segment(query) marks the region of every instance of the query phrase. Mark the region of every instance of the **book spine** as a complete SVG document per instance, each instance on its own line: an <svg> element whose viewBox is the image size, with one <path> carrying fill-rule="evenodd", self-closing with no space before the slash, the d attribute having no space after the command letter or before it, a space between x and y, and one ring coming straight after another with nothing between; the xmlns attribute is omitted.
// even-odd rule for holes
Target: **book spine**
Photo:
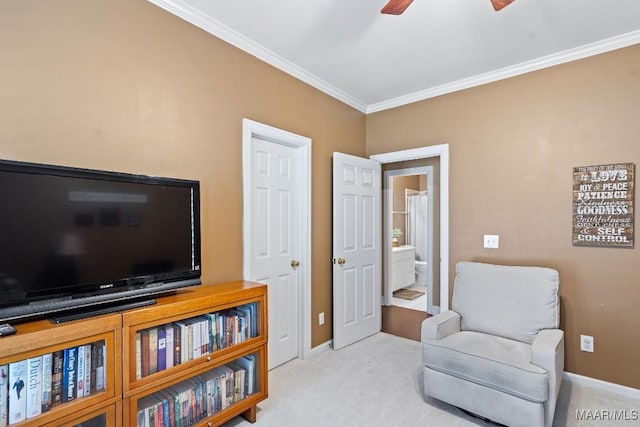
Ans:
<svg viewBox="0 0 640 427"><path fill-rule="evenodd" d="M72 347L64 350L64 355L62 379L62 403L67 402L76 398L77 386L76 387L77 375L77 362L78 352L77 347Z"/></svg>
<svg viewBox="0 0 640 427"><path fill-rule="evenodd" d="M212 342L212 325L210 317L210 315L205 315L204 320L206 327L206 354L208 354L212 353L213 349Z"/></svg>
<svg viewBox="0 0 640 427"><path fill-rule="evenodd" d="M251 320L252 326L252 337L257 337L259 333L263 332L258 330L258 317L260 314L258 303L252 303L249 305L251 312L252 316Z"/></svg>
<svg viewBox="0 0 640 427"><path fill-rule="evenodd" d="M233 319L234 335L235 337L234 344L237 344L241 342L240 318L237 314L236 314L234 314Z"/></svg>
<svg viewBox="0 0 640 427"><path fill-rule="evenodd" d="M77 346L77 362L76 385L76 398L84 397L85 393L85 387L84 389L85 381L85 349L84 345Z"/></svg>
<svg viewBox="0 0 640 427"><path fill-rule="evenodd" d="M149 361L149 349L150 351L149 342L149 334L148 330L142 330L138 333L140 334L141 348L141 378L149 375L149 366L150 368Z"/></svg>
<svg viewBox="0 0 640 427"><path fill-rule="evenodd" d="M161 395L161 399L163 416L163 427L168 427L170 424L170 411L169 402L168 398L163 395Z"/></svg>
<svg viewBox="0 0 640 427"><path fill-rule="evenodd" d="M105 374L106 356L105 345L104 341L101 341L94 343L97 347L96 374L96 392L105 391L106 384L105 383Z"/></svg>
<svg viewBox="0 0 640 427"><path fill-rule="evenodd" d="M211 353L215 351L216 350L215 339L215 315L213 314L206 314L208 331L209 336L208 337L208 352Z"/></svg>
<svg viewBox="0 0 640 427"><path fill-rule="evenodd" d="M201 357L201 324L198 319L194 319L192 328L192 354L193 354L192 358L195 359Z"/></svg>
<svg viewBox="0 0 640 427"><path fill-rule="evenodd" d="M145 424L144 410L138 410L137 415L137 427L148 427L147 424Z"/></svg>
<svg viewBox="0 0 640 427"><path fill-rule="evenodd" d="M233 319L231 315L226 313L225 318L225 342L227 347L233 345L234 343L233 339L234 335L233 324Z"/></svg>
<svg viewBox="0 0 640 427"><path fill-rule="evenodd" d="M202 335L202 354L209 354L211 351L210 339L211 335L211 328L209 320L206 316L203 316L202 319L203 330Z"/></svg>
<svg viewBox="0 0 640 427"><path fill-rule="evenodd" d="M174 333L174 365L178 365L182 363L181 354L182 351L181 346L181 326L174 323L173 325Z"/></svg>
<svg viewBox="0 0 640 427"><path fill-rule="evenodd" d="M52 401L52 354L50 353L42 356L42 387L41 408L41 412L46 412L51 409Z"/></svg>
<svg viewBox="0 0 640 427"><path fill-rule="evenodd" d="M214 381L212 377L207 373L207 377L205 377L204 382L204 388L206 395L206 405L208 417L212 415L216 412L215 399L215 394Z"/></svg>
<svg viewBox="0 0 640 427"><path fill-rule="evenodd" d="M177 345L175 364L182 363L188 361L187 354L188 343L187 328L187 324L183 321L179 321L174 324L178 327L174 331L174 339L176 342L176 347Z"/></svg>
<svg viewBox="0 0 640 427"><path fill-rule="evenodd" d="M169 325L165 325L166 355L165 360L166 369L170 368L174 366L174 357L175 353L174 344L174 330L172 324L167 324Z"/></svg>
<svg viewBox="0 0 640 427"><path fill-rule="evenodd" d="M157 372L157 349L158 341L157 332L157 328L153 327L148 330L149 336L149 374L153 374Z"/></svg>
<svg viewBox="0 0 640 427"><path fill-rule="evenodd" d="M218 343L217 328L217 313L213 313L209 315L209 316L211 324L211 339L212 351L217 351L219 347Z"/></svg>
<svg viewBox="0 0 640 427"><path fill-rule="evenodd" d="M13 424L22 421L26 419L26 398L24 389L26 385L25 381L27 374L27 361L25 360L14 362L9 364L9 383L10 387L9 391L8 412L8 423Z"/></svg>
<svg viewBox="0 0 640 427"><path fill-rule="evenodd" d="M213 386L215 402L214 403L216 412L222 410L222 397L220 387L220 377L214 377L213 380Z"/></svg>
<svg viewBox="0 0 640 427"><path fill-rule="evenodd" d="M190 424L194 424L197 420L196 405L196 401L195 390L193 387L188 390L189 412L189 416Z"/></svg>
<svg viewBox="0 0 640 427"><path fill-rule="evenodd" d="M233 370L225 366L223 368L227 369L225 377L226 377L227 399L227 406L231 406L234 402L235 391L234 376Z"/></svg>
<svg viewBox="0 0 640 427"><path fill-rule="evenodd" d="M91 344L91 366L90 370L91 382L89 389L90 394L94 394L96 391L96 385L98 353L98 344L99 343L95 342Z"/></svg>
<svg viewBox="0 0 640 427"><path fill-rule="evenodd" d="M141 333L139 330L136 334L135 348L136 350L136 379L138 379L142 378L142 347L141 349L142 342Z"/></svg>
<svg viewBox="0 0 640 427"><path fill-rule="evenodd" d="M193 345L194 339L194 331L193 333L194 326L193 322L190 318L187 322L187 330L186 335L187 339L186 342L186 346L184 346L185 343L183 341L183 346L186 348L186 361L194 360L194 349Z"/></svg>
<svg viewBox="0 0 640 427"><path fill-rule="evenodd" d="M240 329L239 332L239 340L240 342L244 342L247 338L246 329L246 319L244 316L240 317L239 318Z"/></svg>
<svg viewBox="0 0 640 427"><path fill-rule="evenodd" d="M32 418L41 414L42 410L42 382L43 378L42 365L42 355L27 359L26 410L26 418Z"/></svg>
<svg viewBox="0 0 640 427"><path fill-rule="evenodd" d="M52 353L52 368L51 391L51 406L54 407L60 405L62 402L62 377L64 354L62 350Z"/></svg>
<svg viewBox="0 0 640 427"><path fill-rule="evenodd" d="M162 371L166 369L166 332L163 326L158 328L157 329L157 337L158 341L157 348L157 371Z"/></svg>
<svg viewBox="0 0 640 427"><path fill-rule="evenodd" d="M222 349L226 347L226 342L225 337L226 339L225 324L226 326L225 315L222 313L218 313L217 319L218 321L218 329L217 327L218 335L218 345L219 343L218 349Z"/></svg>
<svg viewBox="0 0 640 427"><path fill-rule="evenodd" d="M84 390L85 396L91 395L92 381L92 369L91 371L92 363L92 344L85 344L85 371Z"/></svg>
<svg viewBox="0 0 640 427"><path fill-rule="evenodd" d="M0 427L6 427L8 423L8 408L9 390L8 369L8 365L0 365Z"/></svg>

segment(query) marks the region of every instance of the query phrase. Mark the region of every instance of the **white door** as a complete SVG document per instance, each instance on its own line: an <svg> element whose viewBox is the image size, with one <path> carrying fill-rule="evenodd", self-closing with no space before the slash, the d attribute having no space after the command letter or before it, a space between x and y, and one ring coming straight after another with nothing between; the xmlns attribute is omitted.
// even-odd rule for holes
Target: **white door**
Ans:
<svg viewBox="0 0 640 427"><path fill-rule="evenodd" d="M268 364L271 369L297 357L299 345L299 280L298 267L300 251L298 239L298 216L294 210L297 205L296 164L295 148L253 137L251 143L251 195L254 210L248 232L251 241L252 277L248 279L268 284Z"/></svg>
<svg viewBox="0 0 640 427"><path fill-rule="evenodd" d="M381 167L379 162L340 153L333 153L333 346L336 350L380 331L381 327L381 214Z"/></svg>

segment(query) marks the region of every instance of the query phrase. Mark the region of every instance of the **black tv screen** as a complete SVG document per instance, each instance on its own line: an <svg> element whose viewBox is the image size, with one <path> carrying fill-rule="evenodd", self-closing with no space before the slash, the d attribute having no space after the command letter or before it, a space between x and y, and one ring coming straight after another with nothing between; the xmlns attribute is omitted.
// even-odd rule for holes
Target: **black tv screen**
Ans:
<svg viewBox="0 0 640 427"><path fill-rule="evenodd" d="M0 160L0 320L14 320L50 312L138 297L200 283L200 238L199 185L198 181L156 177Z"/></svg>

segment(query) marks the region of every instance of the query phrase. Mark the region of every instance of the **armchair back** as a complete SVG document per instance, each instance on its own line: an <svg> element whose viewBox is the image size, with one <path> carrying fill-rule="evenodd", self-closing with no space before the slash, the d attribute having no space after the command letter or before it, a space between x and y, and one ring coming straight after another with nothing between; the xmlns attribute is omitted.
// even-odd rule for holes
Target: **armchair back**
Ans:
<svg viewBox="0 0 640 427"><path fill-rule="evenodd" d="M540 329L555 329L559 327L559 276L557 270L541 267L509 266L470 262L459 262L456 266L456 274L452 302L452 309L461 315L461 329L491 334L531 344Z"/></svg>

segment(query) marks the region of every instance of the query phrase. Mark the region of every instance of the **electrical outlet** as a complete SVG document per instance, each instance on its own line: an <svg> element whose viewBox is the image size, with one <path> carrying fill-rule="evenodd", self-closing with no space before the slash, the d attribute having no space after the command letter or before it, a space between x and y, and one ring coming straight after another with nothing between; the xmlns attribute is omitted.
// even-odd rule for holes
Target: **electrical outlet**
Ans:
<svg viewBox="0 0 640 427"><path fill-rule="evenodd" d="M319 313L319 325L323 325L325 321L325 319L324 312L320 312L322 313Z"/></svg>
<svg viewBox="0 0 640 427"><path fill-rule="evenodd" d="M484 235L484 248L488 248L497 249L499 248L499 235Z"/></svg>
<svg viewBox="0 0 640 427"><path fill-rule="evenodd" d="M594 336L580 335L580 349L581 351L590 352L594 352Z"/></svg>

